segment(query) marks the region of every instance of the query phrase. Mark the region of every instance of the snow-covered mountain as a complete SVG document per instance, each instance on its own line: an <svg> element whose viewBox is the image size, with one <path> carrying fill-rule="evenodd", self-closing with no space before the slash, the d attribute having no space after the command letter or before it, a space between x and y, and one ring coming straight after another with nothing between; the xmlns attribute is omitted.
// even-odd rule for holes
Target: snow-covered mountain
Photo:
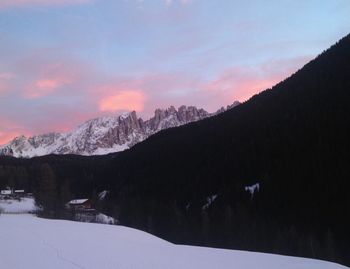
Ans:
<svg viewBox="0 0 350 269"><path fill-rule="evenodd" d="M137 116L135 111L112 117L103 117L90 120L84 123L74 130L66 133L50 133L31 137L19 136L0 148L0 155L19 157L28 157L41 156L51 154L67 154L90 155L101 155L125 150L142 141L151 135L165 129L178 126L203 119L210 116L218 114L239 104L239 102L235 102L226 108L222 108L216 112L211 114L202 109L199 109L193 106L180 106L177 110L172 106L167 109L157 109L153 117L145 121Z"/></svg>

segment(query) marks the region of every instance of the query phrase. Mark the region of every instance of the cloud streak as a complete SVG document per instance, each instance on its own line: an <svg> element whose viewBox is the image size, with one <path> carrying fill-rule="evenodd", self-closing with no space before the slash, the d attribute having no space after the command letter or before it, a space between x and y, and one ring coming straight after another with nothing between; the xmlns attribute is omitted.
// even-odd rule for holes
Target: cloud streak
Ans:
<svg viewBox="0 0 350 269"><path fill-rule="evenodd" d="M11 140L15 137L25 134L28 134L25 129L26 128L23 128L17 124L10 121L0 116L0 145L4 144Z"/></svg>
<svg viewBox="0 0 350 269"><path fill-rule="evenodd" d="M72 5L89 3L93 0L0 0L0 9L18 7L42 6L53 6Z"/></svg>
<svg viewBox="0 0 350 269"><path fill-rule="evenodd" d="M36 98L40 98L51 94L58 90L59 90L59 88L71 82L69 79L65 78L55 78L51 79L40 79L33 83L35 84L27 90L24 91L24 97L27 98L31 99Z"/></svg>
<svg viewBox="0 0 350 269"><path fill-rule="evenodd" d="M7 72L4 72L0 73L0 80L8 80L13 78L14 76L14 74Z"/></svg>
<svg viewBox="0 0 350 269"><path fill-rule="evenodd" d="M107 88L107 92L116 92L116 94L110 95L102 98L99 102L99 108L101 112L114 112L123 110L132 111L134 110L139 112L144 110L144 106L146 98L145 93L141 91L137 90L120 90L113 88Z"/></svg>
<svg viewBox="0 0 350 269"><path fill-rule="evenodd" d="M9 81L14 78L14 74L7 72L0 72L0 96L4 93L8 91L9 89Z"/></svg>
<svg viewBox="0 0 350 269"><path fill-rule="evenodd" d="M187 4L191 1L189 0L165 0L165 2L167 5L171 5L175 3L176 2L178 2L182 4Z"/></svg>

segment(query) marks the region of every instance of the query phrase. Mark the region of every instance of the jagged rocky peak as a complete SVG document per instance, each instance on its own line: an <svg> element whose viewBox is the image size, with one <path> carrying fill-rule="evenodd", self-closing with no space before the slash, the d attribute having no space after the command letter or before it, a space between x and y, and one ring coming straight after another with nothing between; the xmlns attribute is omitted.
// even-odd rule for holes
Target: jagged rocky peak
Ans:
<svg viewBox="0 0 350 269"><path fill-rule="evenodd" d="M5 146L2 148L0 148L0 155L7 156L14 156L14 152L13 152L12 148L6 145L7 146Z"/></svg>
<svg viewBox="0 0 350 269"><path fill-rule="evenodd" d="M171 115L176 115L177 111L174 106L170 106L169 108L165 109L156 109L154 115L154 120L156 121L160 121L167 117Z"/></svg>
<svg viewBox="0 0 350 269"><path fill-rule="evenodd" d="M239 101L234 101L232 104L227 106L226 110L232 109L233 108L241 104Z"/></svg>
<svg viewBox="0 0 350 269"><path fill-rule="evenodd" d="M215 114L219 114L225 111L226 111L225 107L222 107L216 111Z"/></svg>
<svg viewBox="0 0 350 269"><path fill-rule="evenodd" d="M181 120L188 122L194 119L198 119L203 118L209 116L209 113L203 109L197 109L196 107L192 106L187 106L189 107L184 106L180 106L182 107L179 107L179 115Z"/></svg>
<svg viewBox="0 0 350 269"><path fill-rule="evenodd" d="M192 106L188 107L184 106L180 106L178 110L173 106L168 107L170 108L164 109L156 109L154 117L149 120L150 128L156 130L160 130L168 128L177 126L194 121L207 117L209 113L202 109L198 109Z"/></svg>
<svg viewBox="0 0 350 269"><path fill-rule="evenodd" d="M22 135L21 136L15 137L13 140L13 142L15 145L19 145L23 143L27 139L26 136Z"/></svg>
<svg viewBox="0 0 350 269"><path fill-rule="evenodd" d="M227 105L226 109L225 107L222 107L219 109L214 113L212 114L219 114L235 107L241 104L239 101L234 101L231 105Z"/></svg>
<svg viewBox="0 0 350 269"><path fill-rule="evenodd" d="M30 137L27 139L30 144L37 147L38 146L41 144L50 144L55 143L53 142L61 136L61 134L59 133L47 133L47 134L32 136L34 137Z"/></svg>
<svg viewBox="0 0 350 269"><path fill-rule="evenodd" d="M168 128L175 127L212 116L225 111L224 107L217 112L211 114L203 109L199 109L194 106L186 106L182 105L177 110L173 105L166 109L156 109L153 117L145 121L137 116L135 111L124 113L118 116L103 117L92 119L78 126L75 130L65 133L49 133L28 138L24 136L17 137L6 145L0 148L0 155L4 155L18 157L27 157L40 156L50 154L67 154L90 155L98 155L121 151L129 148L157 132ZM236 102L226 108L229 109L239 104Z"/></svg>
<svg viewBox="0 0 350 269"><path fill-rule="evenodd" d="M118 118L122 121L122 122L127 124L130 128L130 129L134 130L136 129L138 130L142 128L142 119L137 117L137 115L135 111L133 111L129 113L125 113Z"/></svg>

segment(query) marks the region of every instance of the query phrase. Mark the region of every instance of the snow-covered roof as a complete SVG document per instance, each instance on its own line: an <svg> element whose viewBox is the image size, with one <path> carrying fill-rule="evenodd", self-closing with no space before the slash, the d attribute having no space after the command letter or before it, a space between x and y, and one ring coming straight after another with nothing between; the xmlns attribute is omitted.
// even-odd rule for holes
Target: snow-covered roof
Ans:
<svg viewBox="0 0 350 269"><path fill-rule="evenodd" d="M89 200L90 199L75 199L73 200L72 200L68 203L71 204L82 204Z"/></svg>
<svg viewBox="0 0 350 269"><path fill-rule="evenodd" d="M12 191L10 190L1 190L1 194L5 195L12 194Z"/></svg>

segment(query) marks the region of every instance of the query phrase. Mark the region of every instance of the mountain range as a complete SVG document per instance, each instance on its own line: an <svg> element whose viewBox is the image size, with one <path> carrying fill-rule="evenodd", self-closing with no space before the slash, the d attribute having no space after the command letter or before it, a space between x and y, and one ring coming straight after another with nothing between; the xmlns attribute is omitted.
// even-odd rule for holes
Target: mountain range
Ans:
<svg viewBox="0 0 350 269"><path fill-rule="evenodd" d="M124 113L119 116L103 117L94 119L87 121L71 132L63 133L49 133L30 137L20 136L15 138L9 143L0 148L0 155L19 157L28 157L41 156L51 154L100 155L122 151L131 147L144 140L148 137L162 130L183 125L192 122L200 120L223 112L238 105L239 101L235 101L233 104L221 109L214 113L209 113L203 109L192 106L181 106L177 109L172 106L167 109L156 109L153 117L145 121L137 116L135 111Z"/></svg>
<svg viewBox="0 0 350 269"><path fill-rule="evenodd" d="M34 158L14 158L0 155L0 187L14 187L32 192L48 217L64 218L64 204L71 199L90 197L98 210L119 220L121 224L143 230L175 243L265 252L322 259L350 265L349 245L350 239L350 200L349 189L350 167L349 163L350 139L350 35L348 35L280 83L254 96L247 101L218 115L155 133L143 141L122 152L100 156L51 155ZM97 197L102 191L108 193L101 202Z"/></svg>

